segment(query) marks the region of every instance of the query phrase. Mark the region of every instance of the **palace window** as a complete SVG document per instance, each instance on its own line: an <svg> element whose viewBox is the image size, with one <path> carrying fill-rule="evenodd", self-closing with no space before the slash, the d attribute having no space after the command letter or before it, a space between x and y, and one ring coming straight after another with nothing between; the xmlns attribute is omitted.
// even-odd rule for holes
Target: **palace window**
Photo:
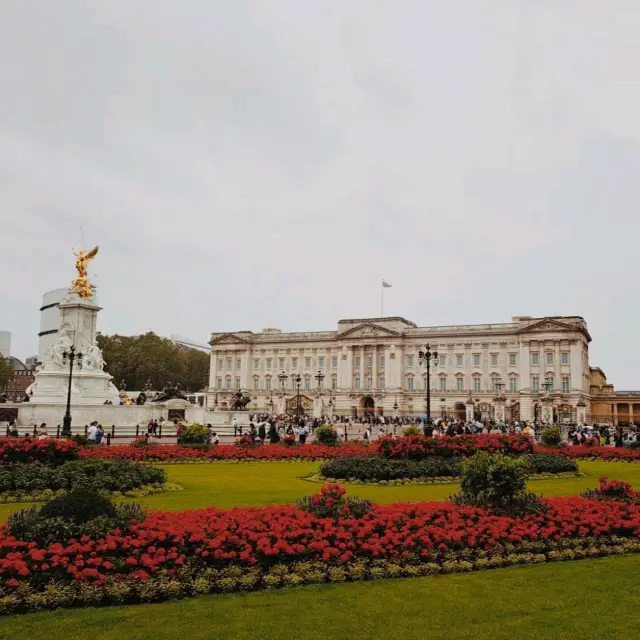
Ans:
<svg viewBox="0 0 640 640"><path fill-rule="evenodd" d="M553 376L548 376L545 381L548 385L549 391L552 392L555 390L555 381Z"/></svg>
<svg viewBox="0 0 640 640"><path fill-rule="evenodd" d="M498 391L497 390L497 386L499 378L496 376L492 376L491 379L491 390L494 392Z"/></svg>
<svg viewBox="0 0 640 640"><path fill-rule="evenodd" d="M272 380L270 376L267 376L265 379L265 390L271 390L271 384Z"/></svg>
<svg viewBox="0 0 640 640"><path fill-rule="evenodd" d="M491 354L491 366L493 367L497 367L498 365L498 354Z"/></svg>
<svg viewBox="0 0 640 640"><path fill-rule="evenodd" d="M279 357L279 368L282 370L284 370L285 366L285 358L281 357L280 359Z"/></svg>
<svg viewBox="0 0 640 640"><path fill-rule="evenodd" d="M255 390L259 390L259 381L260 383L259 377L254 377L253 380L253 389Z"/></svg>
<svg viewBox="0 0 640 640"><path fill-rule="evenodd" d="M539 385L539 376L532 376L532 391L537 392L538 392L540 388Z"/></svg>
<svg viewBox="0 0 640 640"><path fill-rule="evenodd" d="M456 354L456 367L462 367L463 365L463 355L459 354Z"/></svg>
<svg viewBox="0 0 640 640"><path fill-rule="evenodd" d="M240 377L236 377L235 380L235 387L238 391L241 387L241 379Z"/></svg>
<svg viewBox="0 0 640 640"><path fill-rule="evenodd" d="M227 358L227 370L230 370L232 367L232 360L231 358Z"/></svg>
<svg viewBox="0 0 640 640"><path fill-rule="evenodd" d="M293 357L292 360L292 370L296 370L297 369L298 359L297 357Z"/></svg>
<svg viewBox="0 0 640 640"><path fill-rule="evenodd" d="M510 353L509 356L509 366L514 367L516 366L516 353Z"/></svg>
<svg viewBox="0 0 640 640"><path fill-rule="evenodd" d="M386 389L385 388L385 379L384 375L381 375L379 378L379 388L382 390Z"/></svg>
<svg viewBox="0 0 640 640"><path fill-rule="evenodd" d="M407 387L408 391L413 391L414 387L414 381L413 377L409 377L407 380Z"/></svg>
<svg viewBox="0 0 640 640"><path fill-rule="evenodd" d="M373 365L373 357L371 356L367 356L367 365L368 367L372 367Z"/></svg>
<svg viewBox="0 0 640 640"><path fill-rule="evenodd" d="M360 377L356 376L354 379L354 388L356 389L360 389Z"/></svg>
<svg viewBox="0 0 640 640"><path fill-rule="evenodd" d="M226 388L231 390L232 382L230 377L227 377L226 380Z"/></svg>
<svg viewBox="0 0 640 640"><path fill-rule="evenodd" d="M253 368L255 369L259 369L260 362L257 358L253 360Z"/></svg>
<svg viewBox="0 0 640 640"><path fill-rule="evenodd" d="M565 365L569 364L569 352L562 352L561 355L561 364Z"/></svg>
<svg viewBox="0 0 640 640"><path fill-rule="evenodd" d="M323 357L319 357L318 360L318 368L320 369L324 369L325 363L325 358Z"/></svg>
<svg viewBox="0 0 640 640"><path fill-rule="evenodd" d="M456 390L459 391L463 391L464 389L464 379L461 377L457 377L456 380Z"/></svg>
<svg viewBox="0 0 640 640"><path fill-rule="evenodd" d="M333 369L337 369L338 359L336 356L333 356L332 359L332 367Z"/></svg>
<svg viewBox="0 0 640 640"><path fill-rule="evenodd" d="M439 366L442 368L446 368L446 354L442 355L439 355Z"/></svg>
<svg viewBox="0 0 640 640"><path fill-rule="evenodd" d="M366 380L366 388L368 389L372 389L373 383L373 378L371 377L367 377Z"/></svg>
<svg viewBox="0 0 640 640"><path fill-rule="evenodd" d="M413 355L407 355L406 360L407 358L407 366L409 367L413 367Z"/></svg>
<svg viewBox="0 0 640 640"><path fill-rule="evenodd" d="M311 378L307 377L305 377L304 382L304 388L306 389L310 389L311 387Z"/></svg>
<svg viewBox="0 0 640 640"><path fill-rule="evenodd" d="M356 356L355 359L355 367L358 368L359 368L361 363L361 359L360 356Z"/></svg>
<svg viewBox="0 0 640 640"><path fill-rule="evenodd" d="M563 376L562 379L562 391L567 393L570 389L570 380L568 376Z"/></svg>
<svg viewBox="0 0 640 640"><path fill-rule="evenodd" d="M384 354L381 354L379 358L380 367L383 368L385 365L385 358Z"/></svg>
<svg viewBox="0 0 640 640"><path fill-rule="evenodd" d="M510 377L509 380L509 391L512 392L516 392L517 390L517 379L514 377Z"/></svg>
<svg viewBox="0 0 640 640"><path fill-rule="evenodd" d="M477 392L481 392L481 377L477 376L473 378L473 390Z"/></svg>
<svg viewBox="0 0 640 640"><path fill-rule="evenodd" d="M218 370L222 370L224 363L223 359L218 359L217 362L217 368Z"/></svg>
<svg viewBox="0 0 640 640"><path fill-rule="evenodd" d="M473 357L473 366L476 367L480 367L480 354L476 354L478 353L474 354L473 353L472 359Z"/></svg>
<svg viewBox="0 0 640 640"><path fill-rule="evenodd" d="M553 365L554 360L553 353L554 352L546 352L546 364L549 365Z"/></svg>
<svg viewBox="0 0 640 640"><path fill-rule="evenodd" d="M266 358L266 368L267 370L271 370L272 368L272 358Z"/></svg>
<svg viewBox="0 0 640 640"><path fill-rule="evenodd" d="M532 352L531 355L531 364L534 365L538 365L539 363L539 353L537 352Z"/></svg>
<svg viewBox="0 0 640 640"><path fill-rule="evenodd" d="M216 388L218 389L222 389L222 378L217 378L216 381Z"/></svg>
<svg viewBox="0 0 640 640"><path fill-rule="evenodd" d="M311 367L311 358L309 357L305 357L305 368L307 368L307 369Z"/></svg>
<svg viewBox="0 0 640 640"><path fill-rule="evenodd" d="M447 381L446 377L443 376L439 378L440 391L446 391L447 387Z"/></svg>
<svg viewBox="0 0 640 640"><path fill-rule="evenodd" d="M236 369L240 369L241 367L241 359L236 359Z"/></svg>
<svg viewBox="0 0 640 640"><path fill-rule="evenodd" d="M332 385L332 389L337 389L337 376L334 374L331 379Z"/></svg>

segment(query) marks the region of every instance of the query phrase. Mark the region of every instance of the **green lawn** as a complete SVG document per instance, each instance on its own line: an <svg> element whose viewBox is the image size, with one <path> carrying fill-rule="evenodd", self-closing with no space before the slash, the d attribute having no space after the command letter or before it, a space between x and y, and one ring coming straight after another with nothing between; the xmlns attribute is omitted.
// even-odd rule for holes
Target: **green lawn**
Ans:
<svg viewBox="0 0 640 640"><path fill-rule="evenodd" d="M637 589L640 570L640 555L502 569L472 574L447 575L405 580L316 586L241 595L221 595L160 604L98 609L64 610L0 619L0 639L15 640L173 640L178 637L196 640L224 638L230 640L370 640L378 637L387 640L619 640L637 637L640 620L640 594Z"/></svg>
<svg viewBox="0 0 640 640"><path fill-rule="evenodd" d="M263 463L166 465L169 480L185 487L183 491L149 496L139 499L152 509L177 510L200 508L212 505L225 508L237 506L290 503L303 496L317 492L322 485L301 479L316 472L321 463L301 462L279 462L275 463ZM533 491L544 496L575 495L586 489L597 485L597 478L601 475L627 481L640 490L640 464L613 462L580 462L580 469L588 475L581 477L531 481L530 486ZM379 503L428 500L443 500L457 490L457 485L413 485L385 487L362 485L348 485L348 493L373 500ZM17 504L0 505L0 521L4 521L10 513L26 505Z"/></svg>

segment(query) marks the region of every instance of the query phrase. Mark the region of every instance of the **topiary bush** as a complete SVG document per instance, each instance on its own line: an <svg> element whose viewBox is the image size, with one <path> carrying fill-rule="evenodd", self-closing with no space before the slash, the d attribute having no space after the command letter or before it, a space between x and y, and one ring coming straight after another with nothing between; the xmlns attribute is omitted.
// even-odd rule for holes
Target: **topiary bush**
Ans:
<svg viewBox="0 0 640 640"><path fill-rule="evenodd" d="M406 436L420 435L422 433L420 429L416 426L407 426L403 431L403 435Z"/></svg>
<svg viewBox="0 0 640 640"><path fill-rule="evenodd" d="M579 470L578 465L575 460L567 458L562 456L542 453L534 453L523 456L523 460L525 465L525 470L527 474L555 473L577 473Z"/></svg>
<svg viewBox="0 0 640 640"><path fill-rule="evenodd" d="M338 435L336 430L332 426L328 425L322 425L316 429L314 433L316 442L326 445L336 445L338 442Z"/></svg>
<svg viewBox="0 0 640 640"><path fill-rule="evenodd" d="M497 514L514 516L542 512L546 507L535 495L526 489L526 462L521 458L515 458L500 454L491 454L484 452L479 452L462 462L462 479L460 491L450 499L457 504L464 504L487 509Z"/></svg>
<svg viewBox="0 0 640 640"><path fill-rule="evenodd" d="M204 424L194 423L183 429L178 439L178 443L183 446L204 446L209 444L209 430Z"/></svg>
<svg viewBox="0 0 640 640"><path fill-rule="evenodd" d="M78 539L83 536L100 537L107 535L115 529L120 529L125 535L134 523L142 522L146 517L146 512L142 505L133 503L117 506L106 496L86 488L78 488L45 504L42 508L33 507L19 511L10 515L6 525L7 532L18 539L33 541L40 545L49 545L55 542L65 543L71 539Z"/></svg>
<svg viewBox="0 0 640 640"><path fill-rule="evenodd" d="M548 427L542 432L541 437L541 442L544 446L551 447L559 447L562 443L562 430L558 427Z"/></svg>

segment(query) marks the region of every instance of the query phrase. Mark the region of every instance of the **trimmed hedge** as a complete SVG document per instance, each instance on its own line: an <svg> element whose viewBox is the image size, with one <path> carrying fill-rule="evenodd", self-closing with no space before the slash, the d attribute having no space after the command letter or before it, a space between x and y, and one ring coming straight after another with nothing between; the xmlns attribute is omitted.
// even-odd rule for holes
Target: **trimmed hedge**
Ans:
<svg viewBox="0 0 640 640"><path fill-rule="evenodd" d="M391 459L373 455L348 458L337 458L324 462L318 471L322 477L366 482L426 478L456 478L461 476L461 458L428 457L420 460L404 459ZM574 460L547 454L536 453L523 456L525 470L527 475L566 473L578 473L578 466Z"/></svg>
<svg viewBox="0 0 640 640"><path fill-rule="evenodd" d="M166 472L162 469L126 461L104 460L96 459L71 461L55 466L34 462L27 464L13 463L0 465L0 493L35 493L47 490L57 491L80 487L88 487L96 491L125 492L147 485L159 485L167 482Z"/></svg>

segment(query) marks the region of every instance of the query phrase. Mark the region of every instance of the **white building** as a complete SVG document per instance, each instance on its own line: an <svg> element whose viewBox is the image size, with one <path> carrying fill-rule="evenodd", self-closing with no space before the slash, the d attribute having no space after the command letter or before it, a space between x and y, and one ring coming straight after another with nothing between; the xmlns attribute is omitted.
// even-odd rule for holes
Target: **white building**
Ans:
<svg viewBox="0 0 640 640"><path fill-rule="evenodd" d="M424 415L426 402L426 368L419 364L418 352L427 344L440 355L438 365L431 362L431 415L477 416L482 418L505 417L581 422L586 419L589 395L588 345L591 340L584 319L578 316L533 318L513 317L511 323L421 327L401 317L372 318L340 320L336 331L284 333L277 329L265 329L261 334L248 331L212 334L210 380L207 407L227 408L237 388L247 391L251 397L250 409L261 410L294 411L297 404L297 386L293 378L300 375L301 404L308 413L350 415L374 412L386 415ZM318 382L318 371L325 377ZM543 393L547 382L549 393Z"/></svg>
<svg viewBox="0 0 640 640"><path fill-rule="evenodd" d="M7 331L0 331L0 357L8 358L11 354L11 332Z"/></svg>
<svg viewBox="0 0 640 640"><path fill-rule="evenodd" d="M40 330L38 334L38 361L43 361L47 350L55 341L58 336L58 331L60 324L60 315L59 304L68 294L68 288L62 288L49 291L42 296L42 305L40 309Z"/></svg>

